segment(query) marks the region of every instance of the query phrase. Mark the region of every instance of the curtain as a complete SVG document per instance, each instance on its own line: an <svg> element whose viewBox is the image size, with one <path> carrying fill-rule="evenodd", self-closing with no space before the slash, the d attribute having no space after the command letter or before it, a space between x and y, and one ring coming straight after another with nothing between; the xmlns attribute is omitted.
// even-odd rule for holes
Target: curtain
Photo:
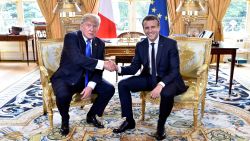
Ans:
<svg viewBox="0 0 250 141"><path fill-rule="evenodd" d="M209 10L208 14L207 27L208 30L214 31L214 40L217 41L223 41L224 39L223 35L222 20L225 14L227 9L230 4L231 0L210 0L207 2Z"/></svg>
<svg viewBox="0 0 250 141"><path fill-rule="evenodd" d="M181 12L177 13L176 10L176 9L179 4L180 0L165 0L167 1L168 9L169 16L170 20L170 34L168 35L175 34L183 34L184 32L184 23L182 19Z"/></svg>
<svg viewBox="0 0 250 141"><path fill-rule="evenodd" d="M46 21L46 26L47 38L49 39L62 38L61 31L61 25L59 17L59 13L55 14L52 12L56 4L56 0L37 0L37 2L40 8L41 12L43 15Z"/></svg>
<svg viewBox="0 0 250 141"><path fill-rule="evenodd" d="M97 14L98 12L99 0L80 0L81 2L82 4L83 2L83 7L82 14L89 13L93 13Z"/></svg>

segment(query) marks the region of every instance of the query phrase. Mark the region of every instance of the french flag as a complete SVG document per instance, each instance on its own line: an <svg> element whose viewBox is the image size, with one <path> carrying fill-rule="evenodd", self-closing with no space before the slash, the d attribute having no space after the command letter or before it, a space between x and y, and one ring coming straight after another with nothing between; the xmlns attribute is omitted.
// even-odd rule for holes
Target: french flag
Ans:
<svg viewBox="0 0 250 141"><path fill-rule="evenodd" d="M101 20L101 25L100 23L99 31L97 33L97 37L102 38L115 38L117 37L116 30L116 26L114 22L113 14L112 3L111 5L111 0L100 0L99 10L98 15L100 16Z"/></svg>

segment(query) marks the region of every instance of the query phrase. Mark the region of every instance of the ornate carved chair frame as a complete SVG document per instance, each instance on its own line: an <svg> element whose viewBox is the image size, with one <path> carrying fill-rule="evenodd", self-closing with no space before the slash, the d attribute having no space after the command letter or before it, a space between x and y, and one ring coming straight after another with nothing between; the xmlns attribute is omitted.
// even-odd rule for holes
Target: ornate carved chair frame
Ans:
<svg viewBox="0 0 250 141"><path fill-rule="evenodd" d="M180 95L175 97L174 102L174 108L178 109L183 108L193 109L193 125L195 131L198 126L198 117L199 105L201 104L200 114L202 119L204 113L205 103L206 91L208 72L211 48L211 39L197 38L176 37L172 37L177 41L179 51L180 61L180 70L186 85L189 86L188 90L184 93ZM142 101L142 116L141 120L144 120L145 116L146 101L149 101L153 103L160 104L160 98L155 100L151 98L148 91L142 91L140 94Z"/></svg>
<svg viewBox="0 0 250 141"><path fill-rule="evenodd" d="M50 78L55 71L56 71L59 66L61 56L61 52L63 47L63 39L49 39L45 40L42 40L38 41L38 61L40 72L40 76L43 92L43 108L44 114L48 114L48 117L51 130L53 127L53 110L56 106L55 98L51 84L50 79ZM87 99L81 100L81 95L78 93L73 96L73 98L71 104L71 106L79 106L83 107L84 105L91 104L96 96L97 95L92 95L92 97Z"/></svg>

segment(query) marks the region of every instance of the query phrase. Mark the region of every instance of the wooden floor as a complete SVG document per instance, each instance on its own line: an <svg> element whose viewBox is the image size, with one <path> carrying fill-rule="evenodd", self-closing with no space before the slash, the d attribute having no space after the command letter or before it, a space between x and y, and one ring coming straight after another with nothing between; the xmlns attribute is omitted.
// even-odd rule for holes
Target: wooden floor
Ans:
<svg viewBox="0 0 250 141"><path fill-rule="evenodd" d="M38 68L38 67L36 63L31 63L30 62L29 67L26 62L0 62L0 92L9 86L17 81L23 77L28 73L31 71L36 70L34 69Z"/></svg>

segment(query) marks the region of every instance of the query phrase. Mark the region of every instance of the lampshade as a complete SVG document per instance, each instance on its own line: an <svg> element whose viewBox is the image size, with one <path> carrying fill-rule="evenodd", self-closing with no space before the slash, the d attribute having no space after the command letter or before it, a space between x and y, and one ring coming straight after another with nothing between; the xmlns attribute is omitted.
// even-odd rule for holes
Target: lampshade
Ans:
<svg viewBox="0 0 250 141"><path fill-rule="evenodd" d="M183 17L186 22L189 22L195 20L195 19L197 15L198 17L199 11L201 11L205 10L204 6L202 2L202 0L181 0L179 5L176 10L176 12L182 12Z"/></svg>
<svg viewBox="0 0 250 141"><path fill-rule="evenodd" d="M81 12L81 10L77 4L78 3L74 0L58 0L56 5L53 10L53 13L57 13L59 11L60 13L60 17L75 17L75 12Z"/></svg>

